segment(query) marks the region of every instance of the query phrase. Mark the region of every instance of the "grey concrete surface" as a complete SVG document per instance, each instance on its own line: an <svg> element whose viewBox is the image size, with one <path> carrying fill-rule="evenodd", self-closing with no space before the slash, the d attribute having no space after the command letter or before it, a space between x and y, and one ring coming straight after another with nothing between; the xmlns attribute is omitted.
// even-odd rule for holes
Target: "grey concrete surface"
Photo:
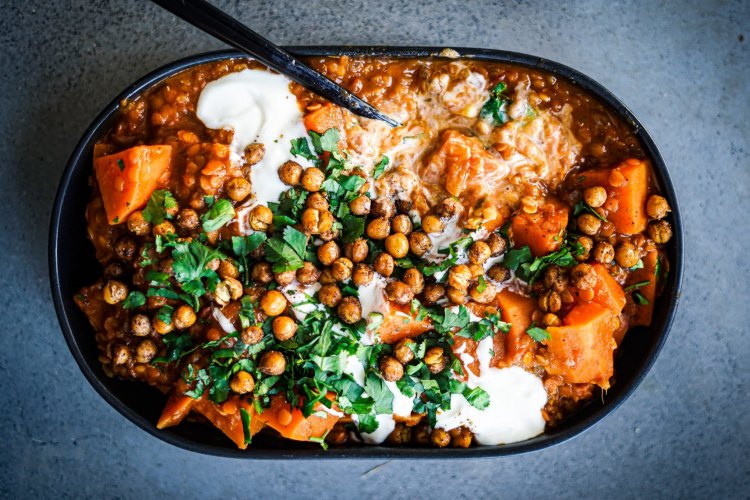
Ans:
<svg viewBox="0 0 750 500"><path fill-rule="evenodd" d="M282 44L421 44L500 48L536 54L575 67L606 85L628 105L652 133L670 167L682 207L686 232L686 268L682 304L668 343L643 385L617 412L585 434L556 448L520 457L466 461L399 461L242 462L201 456L171 447L142 432L110 408L85 381L63 341L50 300L47 266L47 230L53 196L65 162L83 130L103 105L134 79L164 63L222 45L145 1L4 1L0 14L0 201L5 213L0 219L0 408L0 498L235 498L424 498L748 498L750 494L750 369L749 287L750 135L750 1L627 2L623 1L541 2L442 1L262 2L215 1L251 26Z"/></svg>

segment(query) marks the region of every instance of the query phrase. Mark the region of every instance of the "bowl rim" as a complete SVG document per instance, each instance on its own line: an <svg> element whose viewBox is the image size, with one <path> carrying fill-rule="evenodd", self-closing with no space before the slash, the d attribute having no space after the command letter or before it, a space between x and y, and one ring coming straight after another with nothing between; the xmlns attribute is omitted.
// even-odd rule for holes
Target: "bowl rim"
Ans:
<svg viewBox="0 0 750 500"><path fill-rule="evenodd" d="M98 394L123 416L143 430L165 442L196 453L232 458L255 459L319 458L340 459L467 458L495 457L528 453L558 445L586 431L605 418L621 405L633 393L650 371L667 338L677 311L681 293L683 268L683 229L677 197L665 162L650 135L631 111L603 85L574 69L551 60L521 53L490 49L454 47L460 58L464 58L514 64L533 69L540 69L564 78L588 92L605 103L630 125L647 152L662 192L670 202L673 231L673 258L670 262L670 272L673 285L667 305L668 310L661 330L652 332L657 338L652 341L639 370L620 388L620 392L580 421L552 435L545 433L529 441L496 446L471 447L466 449L404 448L378 446L332 447L326 451L319 447L294 449L258 448L239 449L197 442L165 430L158 430L154 424L133 410L109 390L90 366L91 361L86 359L74 334L60 281L60 263L57 251L65 237L61 232L61 214L74 173L86 163L82 156L103 125L119 110L121 100L134 96L167 78L194 66L226 59L248 57L244 53L234 50L222 50L202 53L180 59L153 70L118 94L99 114L87 128L68 160L57 190L50 221L48 259L52 299L65 340L82 373ZM290 46L285 48L295 55L308 57L347 56L402 58L445 58L445 47L415 46L363 46L333 45L329 46Z"/></svg>

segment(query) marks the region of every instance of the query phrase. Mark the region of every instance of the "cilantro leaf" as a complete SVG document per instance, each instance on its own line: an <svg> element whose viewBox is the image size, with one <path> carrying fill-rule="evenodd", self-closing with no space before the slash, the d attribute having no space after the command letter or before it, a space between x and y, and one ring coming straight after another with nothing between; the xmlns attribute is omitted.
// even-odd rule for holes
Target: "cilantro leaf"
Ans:
<svg viewBox="0 0 750 500"><path fill-rule="evenodd" d="M357 415L358 419L357 427L360 433L371 433L378 429L379 423L375 415L369 414L361 414Z"/></svg>
<svg viewBox="0 0 750 500"><path fill-rule="evenodd" d="M388 156L382 156L378 163L374 166L373 177L374 179L378 179L384 174L385 170L389 163L389 159Z"/></svg>
<svg viewBox="0 0 750 500"><path fill-rule="evenodd" d="M273 264L272 269L274 273L279 273L298 269L303 266L303 260L288 243L281 239L275 237L268 240L266 244L266 260Z"/></svg>
<svg viewBox="0 0 750 500"><path fill-rule="evenodd" d="M584 212L587 212L592 214L601 220L607 222L606 218L598 213L594 208L587 204L584 200L581 200L574 206L573 215L577 216Z"/></svg>
<svg viewBox="0 0 750 500"><path fill-rule="evenodd" d="M306 138L302 137L302 138L291 139L291 147L290 151L292 155L301 157L317 163L319 158L310 150L309 144Z"/></svg>
<svg viewBox="0 0 750 500"><path fill-rule="evenodd" d="M338 152L339 133L337 129L333 128L328 128L322 135L314 131L309 131L309 133L314 149L318 154L322 154L324 152Z"/></svg>
<svg viewBox="0 0 750 500"><path fill-rule="evenodd" d="M206 232L212 232L218 230L232 220L235 216L234 208L229 200L225 199L218 199L201 218L203 225L203 230Z"/></svg>
<svg viewBox="0 0 750 500"><path fill-rule="evenodd" d="M509 250L504 257L502 263L505 267L513 271L517 270L520 265L526 263L531 262L533 259L529 246L527 245L521 248Z"/></svg>
<svg viewBox="0 0 750 500"><path fill-rule="evenodd" d="M250 430L251 418L251 414L244 408L240 408L240 412L243 428L244 444L246 445L251 443L252 439L252 435Z"/></svg>
<svg viewBox="0 0 750 500"><path fill-rule="evenodd" d="M306 252L307 242L308 240L306 235L293 227L287 226L283 232L283 238L300 258L304 259Z"/></svg>
<svg viewBox="0 0 750 500"><path fill-rule="evenodd" d="M385 381L372 372L369 372L365 381L365 390L370 397L374 400L373 410L378 414L392 414L393 394L385 383Z"/></svg>
<svg viewBox="0 0 750 500"><path fill-rule="evenodd" d="M463 395L470 404L479 410L484 410L489 406L490 402L490 396L485 390L480 387L477 387L473 389L468 389L463 392Z"/></svg>
<svg viewBox="0 0 750 500"><path fill-rule="evenodd" d="M259 232L255 232L245 237L239 236L233 236L231 240L232 242L232 251L238 256L245 256L259 248L262 243L266 241L267 237L265 233Z"/></svg>
<svg viewBox="0 0 750 500"><path fill-rule="evenodd" d="M525 331L529 336L536 341L539 342L550 339L551 337L550 333L547 330L537 327L533 324Z"/></svg>
<svg viewBox="0 0 750 500"><path fill-rule="evenodd" d="M160 224L166 218L171 220L172 216L168 214L168 211L177 207L177 201L168 190L155 190L152 194L142 212L143 218L148 222L154 224Z"/></svg>
<svg viewBox="0 0 750 500"><path fill-rule="evenodd" d="M353 242L362 236L365 231L365 218L356 216L352 214L347 214L341 219L342 227L342 234L341 238L343 243L349 243Z"/></svg>
<svg viewBox="0 0 750 500"><path fill-rule="evenodd" d="M143 293L139 291L131 291L123 302L122 305L123 309L132 309L145 305L146 299Z"/></svg>
<svg viewBox="0 0 750 500"><path fill-rule="evenodd" d="M499 82L490 92L490 96L483 106L480 111L480 116L499 125L506 123L509 119L507 112L508 107L512 101L506 96L502 94L507 88L503 82Z"/></svg>

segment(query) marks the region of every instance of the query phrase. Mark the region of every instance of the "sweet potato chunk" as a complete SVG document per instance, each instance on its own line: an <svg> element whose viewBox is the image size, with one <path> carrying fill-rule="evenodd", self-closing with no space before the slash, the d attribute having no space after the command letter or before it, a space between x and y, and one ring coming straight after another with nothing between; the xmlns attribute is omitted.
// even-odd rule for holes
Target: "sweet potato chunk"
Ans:
<svg viewBox="0 0 750 500"><path fill-rule="evenodd" d="M164 408L157 425L158 430L177 425L188 415L193 407L196 400L190 397L181 394L179 395L171 395L168 399L167 403Z"/></svg>
<svg viewBox="0 0 750 500"><path fill-rule="evenodd" d="M93 163L95 174L109 223L113 225L124 222L132 212L144 206L164 175L169 171L171 156L171 146L163 145L154 145L150 146L136 146L121 152L96 158Z"/></svg>
<svg viewBox="0 0 750 500"><path fill-rule="evenodd" d="M290 405L282 395L272 396L271 406L263 411L257 418L281 434L284 438L301 441L308 441L312 438L322 438L331 430L340 417L325 412L325 417L314 413L307 417L303 415L302 411L296 408L292 409ZM318 403L318 408L322 408L323 404Z"/></svg>
<svg viewBox="0 0 750 500"><path fill-rule="evenodd" d="M619 284L603 265L597 263L592 266L597 275L597 283L594 288L594 297L593 302L597 303L611 310L614 315L618 315L624 307L626 302L625 294L622 288Z"/></svg>
<svg viewBox="0 0 750 500"><path fill-rule="evenodd" d="M377 333L382 343L393 344L405 338L412 338L427 332L433 328L428 318L421 320L416 320L416 314L412 314L409 305L401 306L392 302L388 302L388 312L383 314L383 321L378 328Z"/></svg>
<svg viewBox="0 0 750 500"><path fill-rule="evenodd" d="M529 351L533 344L533 340L526 332L532 322L532 314L537 308L536 301L532 298L523 296L504 289L497 296L498 305L502 310L501 314L502 320L511 324L510 330L505 337L505 354L504 365L509 365L521 360L524 354Z"/></svg>
<svg viewBox="0 0 750 500"><path fill-rule="evenodd" d="M225 412L219 405L205 399L196 400L193 408L207 418L212 424L220 430L241 449L246 449L247 446L244 441L244 430L240 411L240 407L246 410L250 415L250 434L253 435L260 431L264 426L263 422L256 414L253 406L244 401L240 401L238 406L233 412L229 413Z"/></svg>
<svg viewBox="0 0 750 500"><path fill-rule="evenodd" d="M613 335L616 319L611 310L599 304L592 302L575 306L564 318L563 326L546 328L552 337L545 341L548 348L549 358L548 373L563 376L568 383L594 383L605 389L609 388L609 380L613 374L613 353L615 346Z"/></svg>
<svg viewBox="0 0 750 500"><path fill-rule="evenodd" d="M660 257L658 251L654 250L645 255L642 260L643 260L644 267L633 272L628 279L628 285L632 285L639 282L650 281L647 285L639 287L637 290L648 302L648 304L640 304L636 302L636 313L631 319L630 326L642 325L646 326L650 325L653 316L654 302L656 298L657 284L657 262Z"/></svg>
<svg viewBox="0 0 750 500"><path fill-rule="evenodd" d="M560 201L551 198L538 208L537 213L531 214L521 212L512 217L510 232L515 247L522 247L528 245L533 255L539 257L558 250L563 242L563 234L568 222L568 207Z"/></svg>

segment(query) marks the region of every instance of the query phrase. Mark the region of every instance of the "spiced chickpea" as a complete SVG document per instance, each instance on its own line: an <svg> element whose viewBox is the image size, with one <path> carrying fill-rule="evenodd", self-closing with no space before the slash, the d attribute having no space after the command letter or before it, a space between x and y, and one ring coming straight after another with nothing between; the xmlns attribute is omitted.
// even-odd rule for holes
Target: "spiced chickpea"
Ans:
<svg viewBox="0 0 750 500"><path fill-rule="evenodd" d="M393 431L386 437L386 442L391 445L402 445L410 442L412 438L412 429L408 426L403 423L397 423L395 426Z"/></svg>
<svg viewBox="0 0 750 500"><path fill-rule="evenodd" d="M276 290L269 290L261 297L260 304L262 309L267 315L272 317L280 315L286 308L287 304L286 299L282 293Z"/></svg>
<svg viewBox="0 0 750 500"><path fill-rule="evenodd" d="M343 298L337 307L337 312L339 317L344 323L351 324L355 323L361 319L362 315L362 310L360 302L358 298L349 296Z"/></svg>
<svg viewBox="0 0 750 500"><path fill-rule="evenodd" d="M414 231L408 235L410 250L412 253L419 257L422 257L426 253L432 249L432 242L427 234L421 231Z"/></svg>
<svg viewBox="0 0 750 500"><path fill-rule="evenodd" d="M330 206L328 201L324 194L320 192L317 192L309 194L305 201L305 206L308 208L312 208L316 209L320 211L328 211Z"/></svg>
<svg viewBox="0 0 750 500"><path fill-rule="evenodd" d="M640 258L638 250L635 245L625 240L618 245L615 254L615 259L618 265L624 268L630 268L637 265L638 261Z"/></svg>
<svg viewBox="0 0 750 500"><path fill-rule="evenodd" d="M286 370L286 360L284 356L281 352L274 350L270 350L264 352L260 357L258 364L258 370L265 375L272 376L280 375Z"/></svg>
<svg viewBox="0 0 750 500"><path fill-rule="evenodd" d="M596 244L593 250L592 255L593 259L598 262L604 264L610 264L614 259L615 255L615 251L613 246L609 242L601 241Z"/></svg>
<svg viewBox="0 0 750 500"><path fill-rule="evenodd" d="M577 247L581 248L580 249L580 255L578 252L574 252L574 258L581 262L588 260L590 256L591 251L593 247L593 240L586 236L581 236L576 239Z"/></svg>
<svg viewBox="0 0 750 500"><path fill-rule="evenodd" d="M192 230L198 227L200 223L200 219L198 213L194 209L190 208L183 208L179 213L177 219L177 224L181 229L186 230Z"/></svg>
<svg viewBox="0 0 750 500"><path fill-rule="evenodd" d="M227 277L222 282L227 288L229 292L231 300L238 300L242 296L243 292L243 287L241 282L235 278Z"/></svg>
<svg viewBox="0 0 750 500"><path fill-rule="evenodd" d="M347 280L351 277L353 269L353 264L351 260L345 257L341 257L334 262L331 267L331 273L333 277L336 281L343 282Z"/></svg>
<svg viewBox="0 0 750 500"><path fill-rule="evenodd" d="M422 446L427 446L430 442L430 438L431 430L428 422L421 422L413 428L412 434L412 438L415 443Z"/></svg>
<svg viewBox="0 0 750 500"><path fill-rule="evenodd" d="M229 287L225 281L220 281L222 282L217 283L211 295L212 300L219 306L225 306L231 301L232 297L231 291Z"/></svg>
<svg viewBox="0 0 750 500"><path fill-rule="evenodd" d="M366 233L369 238L376 240L383 240L389 235L390 231L390 224L389 220L385 218L380 217L374 219L369 222L366 229Z"/></svg>
<svg viewBox="0 0 750 500"><path fill-rule="evenodd" d="M260 342L263 338L263 333L262 329L258 326L253 325L243 329L240 335L240 340L244 343L248 345L254 345Z"/></svg>
<svg viewBox="0 0 750 500"><path fill-rule="evenodd" d="M549 290L543 294L538 298L537 304L540 309L545 312L550 312L555 313L559 311L562 306L562 301L561 297L557 292L553 290Z"/></svg>
<svg viewBox="0 0 750 500"><path fill-rule="evenodd" d="M506 251L507 244L504 238L498 234L493 232L485 240L490 249L492 257L496 257L502 254Z"/></svg>
<svg viewBox="0 0 750 500"><path fill-rule="evenodd" d="M150 339L145 339L137 346L136 351L136 362L141 363L149 363L157 355L158 349L154 341Z"/></svg>
<svg viewBox="0 0 750 500"><path fill-rule="evenodd" d="M607 198L607 192L605 188L601 186L594 186L588 188L584 190L583 194L583 198L586 204L594 208L601 207L606 202Z"/></svg>
<svg viewBox="0 0 750 500"><path fill-rule="evenodd" d="M261 161L264 156L265 152L265 148L264 144L260 143L252 143L245 148L244 156L245 160L248 165L253 165Z"/></svg>
<svg viewBox="0 0 750 500"><path fill-rule="evenodd" d="M433 305L445 297L446 293L446 288L441 284L437 283L425 284L425 286L422 295L422 300L425 305Z"/></svg>
<svg viewBox="0 0 750 500"><path fill-rule="evenodd" d="M409 253L409 244L407 236L402 233L395 233L388 236L385 241L385 247L387 252L394 258L403 258Z"/></svg>
<svg viewBox="0 0 750 500"><path fill-rule="evenodd" d="M485 281L484 283L479 282L472 285L470 288L469 294L474 301L480 304L488 304L493 301L497 293L495 287L490 283Z"/></svg>
<svg viewBox="0 0 750 500"><path fill-rule="evenodd" d="M234 177L227 182L225 186L227 196L233 201L238 202L243 200L251 194L252 190L251 183L243 177Z"/></svg>
<svg viewBox="0 0 750 500"><path fill-rule="evenodd" d="M545 270L544 277L544 286L557 292L563 292L568 287L569 281L567 273L564 268L554 265L549 267Z"/></svg>
<svg viewBox="0 0 750 500"><path fill-rule="evenodd" d="M490 247L486 242L482 241L475 241L470 247L468 253L468 258L471 263L476 264L482 264L488 260L492 254Z"/></svg>
<svg viewBox="0 0 750 500"><path fill-rule="evenodd" d="M275 338L280 341L285 341L291 339L295 334L297 330L297 324L293 319L287 316L277 316L272 323L272 330Z"/></svg>
<svg viewBox="0 0 750 500"><path fill-rule="evenodd" d="M349 207L351 212L355 215L360 216L364 216L369 214L371 207L371 199L366 195L360 195L349 203Z"/></svg>
<svg viewBox="0 0 750 500"><path fill-rule="evenodd" d="M152 296L146 298L146 304L147 308L151 310L155 310L160 308L167 304L167 300L165 297L157 296Z"/></svg>
<svg viewBox="0 0 750 500"><path fill-rule="evenodd" d="M647 199L646 210L647 214L650 218L655 219L663 219L667 215L670 210L670 206L665 198L659 195L652 195Z"/></svg>
<svg viewBox="0 0 750 500"><path fill-rule="evenodd" d="M397 198L395 202L396 206L397 212L403 214L407 214L412 208L413 204L411 200L407 199Z"/></svg>
<svg viewBox="0 0 750 500"><path fill-rule="evenodd" d="M251 228L256 231L266 231L273 221L273 213L266 205L256 205L251 211L249 218L249 223Z"/></svg>
<svg viewBox="0 0 750 500"><path fill-rule="evenodd" d="M404 364L408 363L414 359L415 342L410 339L406 338L400 340L394 347L393 352L395 357L400 363Z"/></svg>
<svg viewBox="0 0 750 500"><path fill-rule="evenodd" d="M463 209L460 201L456 198L446 198L436 205L434 212L438 217L446 219L450 219L459 214Z"/></svg>
<svg viewBox="0 0 750 500"><path fill-rule="evenodd" d="M251 279L256 282L263 285L266 285L272 282L274 278L271 268L271 264L265 262L261 262L253 265L251 273Z"/></svg>
<svg viewBox="0 0 750 500"><path fill-rule="evenodd" d="M333 215L327 210L322 211L312 208L308 208L303 211L301 218L302 229L309 234L320 234L331 230L333 225L334 220Z"/></svg>
<svg viewBox="0 0 750 500"><path fill-rule="evenodd" d="M423 361L430 369L431 373L437 373L442 370L445 366L445 356L444 349L438 346L434 346L426 350ZM433 367L437 367L434 370Z"/></svg>
<svg viewBox="0 0 750 500"><path fill-rule="evenodd" d="M317 256L322 265L329 266L337 259L341 256L340 246L334 241L328 241L320 246L317 251Z"/></svg>
<svg viewBox="0 0 750 500"><path fill-rule="evenodd" d="M437 428L431 432L430 437L430 442L435 446L441 448L445 447L449 445L451 441L451 437L449 433L443 429Z"/></svg>
<svg viewBox="0 0 750 500"><path fill-rule="evenodd" d="M136 256L137 252L137 243L132 237L128 237L121 238L115 243L114 250L118 258L124 261L130 261Z"/></svg>
<svg viewBox="0 0 750 500"><path fill-rule="evenodd" d="M546 313L542 318L542 324L546 327L552 326L556 327L561 325L561 320L556 314L552 313Z"/></svg>
<svg viewBox="0 0 750 500"><path fill-rule="evenodd" d="M403 272L402 281L406 284L412 289L415 294L420 294L424 290L424 286L425 282L423 274L416 268L410 268Z"/></svg>
<svg viewBox="0 0 750 500"><path fill-rule="evenodd" d="M302 267L296 270L296 278L299 283L303 285L309 285L313 284L318 281L320 276L320 272L315 265L310 262L304 262Z"/></svg>
<svg viewBox="0 0 750 500"><path fill-rule="evenodd" d="M103 286L103 298L106 303L113 305L122 302L128 296L128 289L126 285L120 281L116 280L110 280Z"/></svg>
<svg viewBox="0 0 750 500"><path fill-rule="evenodd" d="M649 224L648 229L648 234L655 244L665 244L671 239L672 235L672 230L671 226L668 222L663 220L658 220L660 221L655 221Z"/></svg>
<svg viewBox="0 0 750 500"><path fill-rule="evenodd" d="M255 383L253 378L251 374L243 370L236 373L232 378L230 382L230 389L234 392L238 394L245 394L249 393L253 391L255 387Z"/></svg>
<svg viewBox="0 0 750 500"><path fill-rule="evenodd" d="M174 234L175 230L174 225L170 222L165 220L160 223L153 226L152 232L154 236L166 236L170 234Z"/></svg>
<svg viewBox="0 0 750 500"><path fill-rule="evenodd" d="M584 234L591 236L596 235L601 227L601 220L593 214L589 213L584 213L577 218L577 226L579 231Z"/></svg>
<svg viewBox="0 0 750 500"><path fill-rule="evenodd" d="M151 229L151 225L143 216L142 211L135 211L128 217L127 224L130 231L136 235L140 236L144 236L150 233Z"/></svg>
<svg viewBox="0 0 750 500"><path fill-rule="evenodd" d="M433 234L440 233L444 230L444 225L441 219L434 215L426 215L422 220L422 231L428 234Z"/></svg>
<svg viewBox="0 0 750 500"><path fill-rule="evenodd" d="M219 267L217 272L221 278L238 278L239 272L236 265L232 261L225 259L220 261Z"/></svg>
<svg viewBox="0 0 750 500"><path fill-rule="evenodd" d="M133 335L142 337L150 335L151 329L151 320L147 315L143 314L136 314L131 317L130 323L130 328Z"/></svg>
<svg viewBox="0 0 750 500"><path fill-rule="evenodd" d="M400 281L392 281L386 285L385 292L388 300L397 303L395 304L405 305L411 303L414 297L414 291L406 284Z"/></svg>
<svg viewBox="0 0 750 500"><path fill-rule="evenodd" d="M451 437L451 447L468 448L472 441L473 436L472 432L468 428L464 426L460 426L460 427L452 429L449 433Z"/></svg>
<svg viewBox="0 0 750 500"><path fill-rule="evenodd" d="M292 186L297 186L300 182L303 168L297 163L293 161L287 161L279 167L278 176L283 183Z"/></svg>
<svg viewBox="0 0 750 500"><path fill-rule="evenodd" d="M158 317L153 320L152 324L154 329L158 334L163 335L170 333L174 329L174 325L172 321L166 322Z"/></svg>
<svg viewBox="0 0 750 500"><path fill-rule="evenodd" d="M404 374L404 367L397 359L389 355L385 355L380 359L379 368L382 375L383 379L389 382L395 382L401 379Z"/></svg>
<svg viewBox="0 0 750 500"><path fill-rule="evenodd" d="M376 257L373 264L375 271L385 277L389 277L394 272L395 266L395 262L392 256L385 252L380 252Z"/></svg>
<svg viewBox="0 0 750 500"><path fill-rule="evenodd" d="M362 238L360 238L352 242L347 243L344 249L344 253L346 257L354 263L362 262L367 258L369 251L369 246L366 240Z"/></svg>
<svg viewBox="0 0 750 500"><path fill-rule="evenodd" d="M391 222L391 229L392 233L400 233L408 236L408 234L413 230L413 225L411 220L408 215L403 214L399 214L394 217Z"/></svg>
<svg viewBox="0 0 750 500"><path fill-rule="evenodd" d="M452 266L448 273L448 285L454 288L462 290L467 290L472 279L472 273L468 266L463 264Z"/></svg>
<svg viewBox="0 0 750 500"><path fill-rule="evenodd" d="M317 293L317 297L320 302L328 307L333 308L337 306L341 301L343 297L341 292L338 286L334 284L326 284L321 287Z"/></svg>
<svg viewBox="0 0 750 500"><path fill-rule="evenodd" d="M336 424L331 430L325 437L325 441L333 445L340 445L345 444L349 437L349 432L345 426L341 424Z"/></svg>
<svg viewBox="0 0 750 500"><path fill-rule="evenodd" d="M108 279L117 278L123 277L126 273L126 269L124 264L120 262L112 262L104 268L103 273L104 277Z"/></svg>
<svg viewBox="0 0 750 500"><path fill-rule="evenodd" d="M193 325L196 321L196 316L195 312L191 306L185 305L181 305L174 311L172 319L174 326L178 329L182 330L188 328Z"/></svg>
<svg viewBox="0 0 750 500"><path fill-rule="evenodd" d="M131 353L128 347L124 345L118 345L112 348L112 353L111 357L113 365L122 365L127 363L131 358Z"/></svg>
<svg viewBox="0 0 750 500"><path fill-rule="evenodd" d="M309 167L304 170L300 179L301 187L309 192L316 192L320 190L325 179L325 174L319 169L315 167Z"/></svg>
<svg viewBox="0 0 750 500"><path fill-rule="evenodd" d="M596 273L591 265L582 263L575 266L570 270L571 283L576 287L583 290L592 290L596 285L597 281L597 277Z"/></svg>
<svg viewBox="0 0 750 500"><path fill-rule="evenodd" d="M373 268L369 265L362 263L358 263L354 265L352 275L352 279L353 283L357 286L364 286L369 285L372 281L374 277L374 272Z"/></svg>
<svg viewBox="0 0 750 500"><path fill-rule="evenodd" d="M487 272L487 276L492 280L498 282L502 282L507 281L510 277L510 270L501 264L496 264L489 268Z"/></svg>
<svg viewBox="0 0 750 500"><path fill-rule="evenodd" d="M455 288L449 285L446 289L446 295L451 303L458 305L464 304L468 301L467 290Z"/></svg>
<svg viewBox="0 0 750 500"><path fill-rule="evenodd" d="M394 201L388 197L379 197L372 201L370 213L373 217L379 218L383 218L389 220L394 217L396 213L396 209Z"/></svg>

